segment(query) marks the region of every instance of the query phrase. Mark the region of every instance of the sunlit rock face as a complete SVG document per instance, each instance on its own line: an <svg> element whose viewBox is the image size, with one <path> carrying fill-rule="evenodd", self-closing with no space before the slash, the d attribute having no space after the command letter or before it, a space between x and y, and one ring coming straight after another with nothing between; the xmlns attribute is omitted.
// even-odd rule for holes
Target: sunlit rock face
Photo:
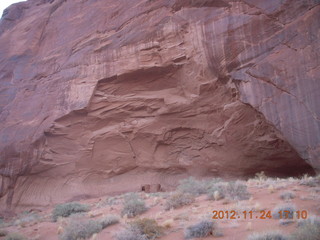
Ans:
<svg viewBox="0 0 320 240"><path fill-rule="evenodd" d="M188 175L203 176L244 177L262 171L274 175L297 175L320 168L320 117L319 48L320 10L319 1L277 0L268 1L252 0L225 1L219 0L102 0L60 1L28 0L7 9L0 23L0 147L1 201L18 205L45 205L68 200L85 194L94 196L138 189L144 184L160 184L165 189L170 189L180 178Z"/></svg>

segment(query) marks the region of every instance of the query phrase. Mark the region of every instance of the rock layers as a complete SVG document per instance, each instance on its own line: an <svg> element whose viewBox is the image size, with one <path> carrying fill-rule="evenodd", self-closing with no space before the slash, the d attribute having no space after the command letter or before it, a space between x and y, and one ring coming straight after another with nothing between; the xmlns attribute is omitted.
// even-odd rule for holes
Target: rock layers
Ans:
<svg viewBox="0 0 320 240"><path fill-rule="evenodd" d="M320 168L320 99L319 66L320 10L319 1L279 0L266 1L246 0L83 0L79 1L59 0L30 0L10 6L5 12L0 23L0 168L1 182L0 195L3 202L28 205L45 205L63 201L82 195L97 195L128 190L138 190L142 184L160 184L165 189L173 185L179 177L188 175L233 177L248 176L260 171L275 175L296 175Z"/></svg>

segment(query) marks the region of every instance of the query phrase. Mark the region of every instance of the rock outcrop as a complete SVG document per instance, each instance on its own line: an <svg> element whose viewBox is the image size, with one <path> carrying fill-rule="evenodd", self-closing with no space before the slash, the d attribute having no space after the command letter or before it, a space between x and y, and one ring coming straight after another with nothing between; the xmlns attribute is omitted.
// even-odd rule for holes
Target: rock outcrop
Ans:
<svg viewBox="0 0 320 240"><path fill-rule="evenodd" d="M9 206L13 198L14 204L43 205L64 201L85 194L97 195L128 190L139 190L142 184L160 184L166 189L173 185L179 177L188 175L211 176L248 176L260 171L275 175L296 175L320 168L320 95L319 70L320 8L318 0L274 0L270 1L250 0L83 0L79 1L57 0L30 0L9 7L0 21L0 169L1 181L0 196Z"/></svg>

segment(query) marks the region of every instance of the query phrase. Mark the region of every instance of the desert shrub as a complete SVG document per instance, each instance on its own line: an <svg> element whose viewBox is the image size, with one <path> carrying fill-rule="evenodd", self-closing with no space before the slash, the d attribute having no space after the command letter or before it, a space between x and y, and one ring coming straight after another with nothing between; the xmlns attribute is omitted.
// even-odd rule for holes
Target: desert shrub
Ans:
<svg viewBox="0 0 320 240"><path fill-rule="evenodd" d="M183 206L188 205L194 202L195 200L195 199L193 195L188 193L176 192L167 198L167 200L165 204L165 210L175 209Z"/></svg>
<svg viewBox="0 0 320 240"><path fill-rule="evenodd" d="M298 228L292 235L292 239L295 240L319 240L320 238L320 222L319 218L313 218L302 221L299 225Z"/></svg>
<svg viewBox="0 0 320 240"><path fill-rule="evenodd" d="M312 216L314 215L310 216L306 219L300 219L298 222L298 227L299 227L309 224L315 224L319 226L320 228L320 217L316 216Z"/></svg>
<svg viewBox="0 0 320 240"><path fill-rule="evenodd" d="M311 187L315 187L320 186L320 175L319 175L315 177L310 177L306 175L300 180L300 185L303 185Z"/></svg>
<svg viewBox="0 0 320 240"><path fill-rule="evenodd" d="M158 224L154 219L144 218L143 219L139 219L134 221L130 223L131 227L138 230L142 236L143 234L147 239L152 240L156 238L160 237L163 231L163 228L160 226Z"/></svg>
<svg viewBox="0 0 320 240"><path fill-rule="evenodd" d="M17 233L11 233L7 235L5 239L6 240L27 240L27 238Z"/></svg>
<svg viewBox="0 0 320 240"><path fill-rule="evenodd" d="M198 195L206 193L207 189L207 187L205 181L196 180L195 178L191 177L189 177L189 178L181 180L179 185L177 188L177 190L181 192L188 193L195 195Z"/></svg>
<svg viewBox="0 0 320 240"><path fill-rule="evenodd" d="M221 199L226 198L230 200L246 200L250 198L250 194L247 190L247 185L239 181L234 181L236 182L219 182L211 186L207 193L208 199L213 200L217 200Z"/></svg>
<svg viewBox="0 0 320 240"><path fill-rule="evenodd" d="M231 182L227 183L224 187L224 194L227 199L234 200L246 200L250 198L250 194L247 190L247 185L239 181L235 181L237 182Z"/></svg>
<svg viewBox="0 0 320 240"><path fill-rule="evenodd" d="M86 239L90 237L95 233L97 233L101 231L102 230L102 226L100 222L98 221L91 220L87 220L80 218L71 218L69 223L62 234L60 238L62 240L69 240Z"/></svg>
<svg viewBox="0 0 320 240"><path fill-rule="evenodd" d="M144 201L135 193L133 193L126 195L124 198L124 204L122 212L121 211L122 216L126 215L129 217L134 217L147 211L147 208Z"/></svg>
<svg viewBox="0 0 320 240"><path fill-rule="evenodd" d="M280 198L284 200L294 199L295 198L295 194L291 191L284 191L286 192L282 192L280 195Z"/></svg>
<svg viewBox="0 0 320 240"><path fill-rule="evenodd" d="M30 213L26 212L28 213L24 213L19 216L19 220L18 218L15 222L14 220L14 225L18 225L23 226L30 224L29 225L37 222L40 221L41 217L36 213Z"/></svg>
<svg viewBox="0 0 320 240"><path fill-rule="evenodd" d="M288 240L290 239L286 236L279 232L268 232L264 233L254 233L248 236L247 240Z"/></svg>
<svg viewBox="0 0 320 240"><path fill-rule="evenodd" d="M194 238L198 238L207 237L211 235L216 236L222 236L221 232L218 229L216 224L211 220L203 220L199 222L186 228L185 233L185 238L187 239Z"/></svg>
<svg viewBox="0 0 320 240"><path fill-rule="evenodd" d="M119 222L119 218L117 216L109 215L105 217L100 220L101 227L104 229L105 228L111 225L115 224Z"/></svg>
<svg viewBox="0 0 320 240"><path fill-rule="evenodd" d="M74 202L69 202L71 203L66 203L57 205L54 209L52 213L52 217L54 221L58 221L56 220L60 217L68 217L73 214L77 213L86 212L90 210L89 206L80 203Z"/></svg>
<svg viewBox="0 0 320 240"><path fill-rule="evenodd" d="M290 204L283 204L275 207L272 213L272 217L276 219L293 219L294 213L296 211L296 207L294 205ZM282 214L278 213L281 211L282 211ZM285 212L286 211L288 212Z"/></svg>
<svg viewBox="0 0 320 240"><path fill-rule="evenodd" d="M207 180L198 180L192 177L189 177L189 178L181 180L179 185L176 189L180 192L187 193L197 196L198 195L209 193L207 192L211 190L210 189L214 188L217 183L221 181L221 179L219 178L214 178Z"/></svg>
<svg viewBox="0 0 320 240"><path fill-rule="evenodd" d="M124 229L117 234L116 234L115 238L118 240L148 240L146 236L141 233L139 229L136 228L131 226L126 226L128 227Z"/></svg>
<svg viewBox="0 0 320 240"><path fill-rule="evenodd" d="M212 184L208 190L207 192L207 196L209 200L219 200L225 198L225 186L229 183L223 182L217 182L219 183Z"/></svg>
<svg viewBox="0 0 320 240"><path fill-rule="evenodd" d="M110 197L106 199L101 201L98 203L96 205L97 208L102 208L106 206L110 206L117 205L119 203L115 197Z"/></svg>

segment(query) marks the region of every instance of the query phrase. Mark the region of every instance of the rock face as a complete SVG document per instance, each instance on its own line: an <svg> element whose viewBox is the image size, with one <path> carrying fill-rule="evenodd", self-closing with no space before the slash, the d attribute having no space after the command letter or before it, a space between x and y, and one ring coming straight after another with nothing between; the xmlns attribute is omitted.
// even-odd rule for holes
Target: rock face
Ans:
<svg viewBox="0 0 320 240"><path fill-rule="evenodd" d="M281 175L294 175L320 168L320 94L319 69L320 9L319 0L274 0L270 1L256 0L83 0L79 1L59 0L29 0L9 7L0 21L0 167L1 181L0 196L9 206L13 198L14 204L43 205L64 201L84 194L99 195L113 192L139 189L142 184L160 184L165 189L175 184L177 178L188 175L209 176L247 176L263 170L268 174Z"/></svg>

